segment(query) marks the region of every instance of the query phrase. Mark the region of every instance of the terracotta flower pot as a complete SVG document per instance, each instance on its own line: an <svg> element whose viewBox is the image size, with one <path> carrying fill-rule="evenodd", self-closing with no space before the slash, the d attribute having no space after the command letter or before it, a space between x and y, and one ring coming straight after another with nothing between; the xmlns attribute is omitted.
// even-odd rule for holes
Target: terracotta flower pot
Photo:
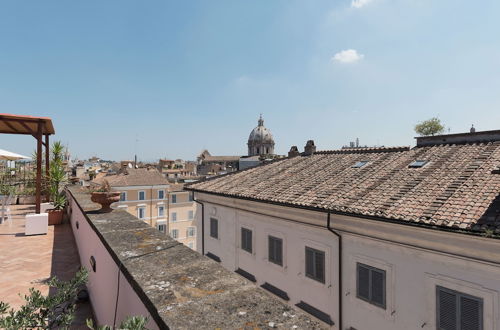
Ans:
<svg viewBox="0 0 500 330"><path fill-rule="evenodd" d="M48 225L58 225L62 223L64 211L62 209L60 210L53 209L49 209L47 210L48 216Z"/></svg>
<svg viewBox="0 0 500 330"><path fill-rule="evenodd" d="M114 192L92 192L91 196L91 200L96 203L100 204L102 206L100 210L98 210L102 213L105 213L110 212L113 210L110 206L111 204L119 201L120 199L120 192L116 192L112 191Z"/></svg>

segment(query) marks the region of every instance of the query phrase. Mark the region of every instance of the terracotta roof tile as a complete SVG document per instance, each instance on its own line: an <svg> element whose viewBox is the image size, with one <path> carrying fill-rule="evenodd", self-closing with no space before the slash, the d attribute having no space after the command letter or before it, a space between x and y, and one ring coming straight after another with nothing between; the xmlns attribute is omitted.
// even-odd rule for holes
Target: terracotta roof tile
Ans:
<svg viewBox="0 0 500 330"><path fill-rule="evenodd" d="M500 163L500 144L491 142L454 145L439 145L420 147L410 149L402 147L368 149L364 151L360 149L319 152L312 156L288 158L268 164L190 185L190 189L242 198L249 198L292 205L321 208L327 210L370 216L375 216L407 222L423 223L471 230L479 227L500 229L500 175L492 172ZM427 164L420 168L409 168L409 164L416 160L428 160ZM352 167L357 161L369 161L366 165L359 168Z"/></svg>
<svg viewBox="0 0 500 330"><path fill-rule="evenodd" d="M143 168L135 169L127 168L124 173L117 174L113 175L108 175L100 178L96 178L93 182L99 184L100 184L106 179L112 187L129 186L159 185L169 185L169 182L155 169L147 169Z"/></svg>

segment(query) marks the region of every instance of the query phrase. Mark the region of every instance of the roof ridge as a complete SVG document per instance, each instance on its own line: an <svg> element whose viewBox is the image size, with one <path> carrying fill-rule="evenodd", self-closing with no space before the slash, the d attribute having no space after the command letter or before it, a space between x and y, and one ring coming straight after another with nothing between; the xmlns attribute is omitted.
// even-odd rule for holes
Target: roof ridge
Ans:
<svg viewBox="0 0 500 330"><path fill-rule="evenodd" d="M323 150L315 152L314 154L319 154L323 155L330 154L342 154L361 153L365 153L388 152L396 152L409 151L411 147L407 146L397 146L393 147L365 147L349 148L330 150Z"/></svg>

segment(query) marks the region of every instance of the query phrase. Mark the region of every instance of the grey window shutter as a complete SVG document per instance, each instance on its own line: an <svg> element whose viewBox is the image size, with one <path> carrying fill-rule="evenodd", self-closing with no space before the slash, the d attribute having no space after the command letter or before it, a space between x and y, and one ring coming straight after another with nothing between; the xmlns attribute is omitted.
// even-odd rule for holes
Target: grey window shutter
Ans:
<svg viewBox="0 0 500 330"><path fill-rule="evenodd" d="M379 271L371 269L371 300L376 304L384 307L385 309L385 271Z"/></svg>
<svg viewBox="0 0 500 330"><path fill-rule="evenodd" d="M313 277L314 277L314 261L313 263L314 254L312 250L307 248L306 249L306 275Z"/></svg>
<svg viewBox="0 0 500 330"><path fill-rule="evenodd" d="M246 250L246 242L245 231L243 227L241 230L241 245L242 249Z"/></svg>
<svg viewBox="0 0 500 330"><path fill-rule="evenodd" d="M482 330L482 303L480 300L468 297L462 296L460 298L460 320L461 330Z"/></svg>
<svg viewBox="0 0 500 330"><path fill-rule="evenodd" d="M211 218L210 221L210 236L216 238L218 238L218 220L216 219Z"/></svg>
<svg viewBox="0 0 500 330"><path fill-rule="evenodd" d="M247 249L250 253L251 252L253 251L252 240L252 232L251 230L247 230L246 241L247 239L246 246L247 244Z"/></svg>
<svg viewBox="0 0 500 330"><path fill-rule="evenodd" d="M357 295L361 298L368 300L370 299L369 284L370 270L360 264L357 264Z"/></svg>
<svg viewBox="0 0 500 330"><path fill-rule="evenodd" d="M457 317L457 306L458 298L456 294L442 288L438 287L437 291L438 295L437 300L438 306L438 330L458 330Z"/></svg>
<svg viewBox="0 0 500 330"><path fill-rule="evenodd" d="M276 258L274 254L275 249L274 247L274 243L275 243L271 236L270 238L269 236L268 241L268 257L270 261L275 261Z"/></svg>
<svg viewBox="0 0 500 330"><path fill-rule="evenodd" d="M252 231L248 229L244 228L241 228L241 235L242 249L246 250L246 251L251 253L252 251Z"/></svg>
<svg viewBox="0 0 500 330"><path fill-rule="evenodd" d="M282 250L282 241L281 239L277 239L276 242L276 251L277 257L276 259L279 264L282 265L283 261Z"/></svg>
<svg viewBox="0 0 500 330"><path fill-rule="evenodd" d="M316 278L322 282L326 281L325 280L325 254L319 251L315 253L315 264Z"/></svg>

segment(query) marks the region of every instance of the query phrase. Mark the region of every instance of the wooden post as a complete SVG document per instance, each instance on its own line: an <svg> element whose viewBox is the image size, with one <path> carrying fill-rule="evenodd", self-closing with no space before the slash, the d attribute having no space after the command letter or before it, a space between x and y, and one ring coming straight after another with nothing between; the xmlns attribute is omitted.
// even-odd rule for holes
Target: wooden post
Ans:
<svg viewBox="0 0 500 330"><path fill-rule="evenodd" d="M35 212L36 214L40 214L41 208L41 185L42 163L42 127L43 123L42 122L38 122L38 126L36 138L37 140L37 161L36 184L36 199Z"/></svg>
<svg viewBox="0 0 500 330"><path fill-rule="evenodd" d="M49 138L49 134L45 134L45 183L46 187L48 187L49 181L50 159L50 151ZM46 202L50 202L50 193L48 189L46 191Z"/></svg>

